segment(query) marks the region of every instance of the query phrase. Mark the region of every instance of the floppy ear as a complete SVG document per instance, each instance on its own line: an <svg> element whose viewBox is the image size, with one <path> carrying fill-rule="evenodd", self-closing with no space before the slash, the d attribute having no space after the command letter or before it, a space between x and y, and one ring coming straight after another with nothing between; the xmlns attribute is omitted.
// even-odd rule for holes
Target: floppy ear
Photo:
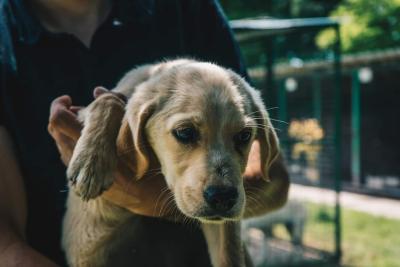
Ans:
<svg viewBox="0 0 400 267"><path fill-rule="evenodd" d="M137 102L128 103L128 109L122 124L117 141L118 152L120 160L128 167L130 171L134 173L134 177L138 179L144 176L148 169L150 164L149 147L145 133L145 127L148 120L155 110L155 104L151 102L143 104L138 104Z"/></svg>
<svg viewBox="0 0 400 267"><path fill-rule="evenodd" d="M255 139L259 141L260 147L260 156L263 178L268 181L270 177L269 176L269 172L270 168L273 163L278 157L280 153L279 142L277 135L272 125L267 111L261 99L259 92L252 88L249 89L252 100L253 112L256 121L257 127L257 131Z"/></svg>

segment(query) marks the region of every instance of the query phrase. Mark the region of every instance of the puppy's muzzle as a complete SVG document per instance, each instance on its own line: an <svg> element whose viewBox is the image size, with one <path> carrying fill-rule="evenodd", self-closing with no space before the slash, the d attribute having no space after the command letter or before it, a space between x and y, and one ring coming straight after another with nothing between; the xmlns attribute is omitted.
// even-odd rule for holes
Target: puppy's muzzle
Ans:
<svg viewBox="0 0 400 267"><path fill-rule="evenodd" d="M211 208L217 213L221 215L230 211L237 202L238 196L238 192L235 187L227 186L208 186L203 193L203 196L206 202L209 206Z"/></svg>

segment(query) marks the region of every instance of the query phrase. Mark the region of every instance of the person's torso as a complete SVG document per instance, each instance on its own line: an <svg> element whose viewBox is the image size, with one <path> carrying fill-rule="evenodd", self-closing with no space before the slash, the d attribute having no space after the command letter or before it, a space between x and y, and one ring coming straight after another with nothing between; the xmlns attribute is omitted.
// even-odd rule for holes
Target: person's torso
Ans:
<svg viewBox="0 0 400 267"><path fill-rule="evenodd" d="M150 14L141 14L125 22L112 12L106 22L96 31L90 48L85 47L77 38L68 34L55 34L43 31L35 42L26 42L12 41L15 58L15 72L10 71L2 82L3 86L0 97L0 108L5 121L5 125L13 137L27 190L28 215L27 232L29 243L36 249L60 263L63 257L60 247L61 225L67 193L65 170L54 142L47 131L49 111L52 100L66 93L72 97L74 105L86 105L93 100L92 92L95 87L100 85L112 89L127 71L139 65L176 57L191 56L202 59L189 48L188 32L196 29L185 29L183 22L184 11L177 1L166 1L170 4L153 8Z"/></svg>

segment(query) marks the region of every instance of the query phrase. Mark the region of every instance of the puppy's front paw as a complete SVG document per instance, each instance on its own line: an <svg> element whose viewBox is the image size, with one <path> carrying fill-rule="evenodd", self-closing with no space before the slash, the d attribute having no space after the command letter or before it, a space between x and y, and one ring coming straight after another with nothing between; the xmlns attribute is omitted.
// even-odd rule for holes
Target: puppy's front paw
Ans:
<svg viewBox="0 0 400 267"><path fill-rule="evenodd" d="M113 169L114 163L112 159L107 159L95 154L85 153L83 152L72 158L67 171L67 175L70 185L77 195L79 195L84 201L98 197L102 192L110 187L113 182Z"/></svg>

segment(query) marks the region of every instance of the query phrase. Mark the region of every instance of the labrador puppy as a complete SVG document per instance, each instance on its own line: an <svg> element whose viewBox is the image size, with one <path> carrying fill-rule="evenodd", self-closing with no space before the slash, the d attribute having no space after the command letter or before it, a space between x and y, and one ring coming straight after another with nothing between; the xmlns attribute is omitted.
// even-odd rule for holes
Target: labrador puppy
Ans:
<svg viewBox="0 0 400 267"><path fill-rule="evenodd" d="M130 163L133 180L146 179L151 175L152 168L158 164L178 209L184 216L199 223L207 243L211 263L215 267L251 266L251 261L247 258L240 235L240 220L244 212L246 198L242 176L244 172L252 142L257 139L260 144L263 175L267 179L270 166L279 154L278 140L258 92L236 73L214 64L185 59L180 59L137 68L127 73L112 91L127 96L128 101L125 110L118 110L112 103L116 99L110 94L102 95L81 112L79 116L84 124L82 134L76 145L67 173L71 188L68 200L63 232L63 246L71 266L113 266L115 252L123 249L124 239L135 237L128 234L130 221L135 215L104 200L100 194L113 183L113 176L120 161Z"/></svg>

